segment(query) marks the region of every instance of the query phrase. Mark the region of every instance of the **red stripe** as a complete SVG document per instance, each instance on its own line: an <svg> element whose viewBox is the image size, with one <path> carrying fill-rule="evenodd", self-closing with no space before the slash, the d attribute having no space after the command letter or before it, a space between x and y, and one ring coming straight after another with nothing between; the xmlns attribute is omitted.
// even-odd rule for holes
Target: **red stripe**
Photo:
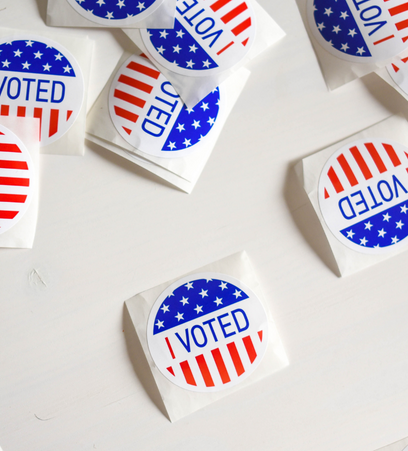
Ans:
<svg viewBox="0 0 408 451"><path fill-rule="evenodd" d="M132 130L128 128L124 127L122 127L129 136L132 132Z"/></svg>
<svg viewBox="0 0 408 451"><path fill-rule="evenodd" d="M392 66L394 70L396 73L400 70L396 65L392 63Z"/></svg>
<svg viewBox="0 0 408 451"><path fill-rule="evenodd" d="M403 29L408 28L408 19L404 20L395 24L396 27L399 31Z"/></svg>
<svg viewBox="0 0 408 451"><path fill-rule="evenodd" d="M175 356L171 345L169 341L168 337L166 337L165 340L170 352L173 359L175 359Z"/></svg>
<svg viewBox="0 0 408 451"><path fill-rule="evenodd" d="M394 35L391 35L389 36L374 42L374 43L372 44L377 45L381 43L386 41L395 37Z"/></svg>
<svg viewBox="0 0 408 451"><path fill-rule="evenodd" d="M403 61L405 64L408 60L408 57L404 58L402 58L401 61Z"/></svg>
<svg viewBox="0 0 408 451"><path fill-rule="evenodd" d="M71 116L73 112L72 110L68 110L67 112L66 121L68 121Z"/></svg>
<svg viewBox="0 0 408 451"><path fill-rule="evenodd" d="M116 89L115 88L114 97L125 101L141 108L145 107L146 101L143 100L135 96L129 94L123 91Z"/></svg>
<svg viewBox="0 0 408 451"><path fill-rule="evenodd" d="M253 345L253 343L250 336L247 336L242 339L246 349L251 363L253 363L257 356L257 354Z"/></svg>
<svg viewBox="0 0 408 451"><path fill-rule="evenodd" d="M246 46L249 40L249 38L246 38L243 42L242 40L242 45L245 46Z"/></svg>
<svg viewBox="0 0 408 451"><path fill-rule="evenodd" d="M16 161L4 160L0 160L0 168L3 169L19 169L28 170L28 166L26 162L24 161Z"/></svg>
<svg viewBox="0 0 408 451"><path fill-rule="evenodd" d="M237 26L231 30L234 35L237 36L251 26L251 18L247 18L247 19Z"/></svg>
<svg viewBox="0 0 408 451"><path fill-rule="evenodd" d="M30 183L30 179L26 178L6 177L0 177L0 185L20 186L26 186L28 187Z"/></svg>
<svg viewBox="0 0 408 451"><path fill-rule="evenodd" d="M19 147L15 144L5 143L0 143L0 152L6 152L21 153L21 151Z"/></svg>
<svg viewBox="0 0 408 451"><path fill-rule="evenodd" d="M25 117L26 113L26 107L22 106L18 106L17 109L17 117Z"/></svg>
<svg viewBox="0 0 408 451"><path fill-rule="evenodd" d="M0 202L5 202L20 203L24 203L27 197L27 195L7 194L0 194Z"/></svg>
<svg viewBox="0 0 408 451"><path fill-rule="evenodd" d="M135 123L137 120L139 116L129 111L116 106L114 108L117 115L126 119L130 121Z"/></svg>
<svg viewBox="0 0 408 451"><path fill-rule="evenodd" d="M358 182L353 172L344 155L342 153L337 159L352 187L358 184Z"/></svg>
<svg viewBox="0 0 408 451"><path fill-rule="evenodd" d="M138 72L148 76L157 80L160 76L160 72L156 70L132 61L128 64L127 68Z"/></svg>
<svg viewBox="0 0 408 451"><path fill-rule="evenodd" d="M34 110L33 117L39 119L40 123L40 127L39 132L40 136L39 139L41 140L42 121L42 108L34 108Z"/></svg>
<svg viewBox="0 0 408 451"><path fill-rule="evenodd" d="M234 44L234 41L232 41L224 47L219 51L218 50L217 55L219 55L229 48L230 46Z"/></svg>
<svg viewBox="0 0 408 451"><path fill-rule="evenodd" d="M167 370L174 376L175 376L174 371L172 367L168 367Z"/></svg>
<svg viewBox="0 0 408 451"><path fill-rule="evenodd" d="M394 166L395 167L396 167L402 164L396 153L392 145L382 143L386 151Z"/></svg>
<svg viewBox="0 0 408 451"><path fill-rule="evenodd" d="M18 213L18 211L4 211L0 210L0 219L14 219L14 218Z"/></svg>
<svg viewBox="0 0 408 451"><path fill-rule="evenodd" d="M180 366L183 372L187 384L196 386L196 383L190 367L187 360L186 361L180 362Z"/></svg>
<svg viewBox="0 0 408 451"><path fill-rule="evenodd" d="M337 193L339 193L343 191L344 189L337 175L332 167L331 166L327 174L331 182Z"/></svg>
<svg viewBox="0 0 408 451"><path fill-rule="evenodd" d="M221 19L225 24L229 22L235 18L243 12L248 9L248 7L244 1L243 3L242 3L233 9L223 16L222 15Z"/></svg>
<svg viewBox="0 0 408 451"><path fill-rule="evenodd" d="M381 158L376 149L372 143L366 143L364 144L370 154L380 173L386 172L387 170Z"/></svg>
<svg viewBox="0 0 408 451"><path fill-rule="evenodd" d="M119 78L118 81L127 85L133 87L149 94L150 94L153 89L153 87L147 84L135 79L122 74Z"/></svg>
<svg viewBox="0 0 408 451"><path fill-rule="evenodd" d="M232 342L227 345L228 349L235 367L238 376L239 376L245 372L242 362L235 344L236 343Z"/></svg>
<svg viewBox="0 0 408 451"><path fill-rule="evenodd" d="M324 198L326 199L330 197L330 195L328 193L326 187L324 190Z"/></svg>
<svg viewBox="0 0 408 451"><path fill-rule="evenodd" d="M211 351L212 354L223 384L230 382L230 378L226 367L219 349L217 348Z"/></svg>
<svg viewBox="0 0 408 451"><path fill-rule="evenodd" d="M9 114L9 105L1 105L0 110L0 115L4 116L8 116Z"/></svg>
<svg viewBox="0 0 408 451"><path fill-rule="evenodd" d="M406 36L402 38L402 40L404 43L408 40L408 36Z"/></svg>
<svg viewBox="0 0 408 451"><path fill-rule="evenodd" d="M53 109L51 109L50 116L49 133L49 137L50 137L57 133L58 129L58 122L59 114L59 110Z"/></svg>
<svg viewBox="0 0 408 451"><path fill-rule="evenodd" d="M367 180L373 177L371 172L366 163L360 152L356 146L353 147L349 149L352 155L357 163L365 178Z"/></svg>
<svg viewBox="0 0 408 451"><path fill-rule="evenodd" d="M403 12L408 11L408 3L404 3L394 7L389 8L389 12L391 16L393 16L399 14Z"/></svg>
<svg viewBox="0 0 408 451"><path fill-rule="evenodd" d="M199 355L195 357L202 375L206 386L208 387L212 387L215 385L212 378L208 367L205 359L203 355Z"/></svg>
<svg viewBox="0 0 408 451"><path fill-rule="evenodd" d="M258 335L260 339L261 343L263 339L263 331L261 330L262 331L258 331Z"/></svg>
<svg viewBox="0 0 408 451"><path fill-rule="evenodd" d="M218 0L215 2L210 6L213 11L215 12L217 11L224 6L230 2L232 0Z"/></svg>

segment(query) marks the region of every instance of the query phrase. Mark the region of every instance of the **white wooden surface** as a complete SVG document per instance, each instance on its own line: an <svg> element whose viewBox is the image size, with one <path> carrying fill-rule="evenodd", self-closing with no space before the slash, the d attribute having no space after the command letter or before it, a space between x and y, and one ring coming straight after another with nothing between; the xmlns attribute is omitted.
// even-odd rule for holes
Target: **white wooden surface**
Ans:
<svg viewBox="0 0 408 451"><path fill-rule="evenodd" d="M42 156L40 212L34 249L30 250L0 250L0 446L4 451L161 450L171 451L244 450L360 451L376 449L408 436L408 306L405 283L408 252L349 278L339 279L329 248L317 220L293 173L293 165L303 157L399 111L407 112L406 101L374 74L328 93L293 0L259 0L286 32L288 37L250 65L252 75L192 195L174 189L130 163L94 145L87 145L85 157ZM124 308L124 301L135 293L244 248L255 265L291 363L284 371L173 424L168 421ZM96 40L92 95L95 99L120 55L127 39L120 31L71 29L55 31L90 36ZM0 0L0 25L18 28L43 27L46 0Z"/></svg>

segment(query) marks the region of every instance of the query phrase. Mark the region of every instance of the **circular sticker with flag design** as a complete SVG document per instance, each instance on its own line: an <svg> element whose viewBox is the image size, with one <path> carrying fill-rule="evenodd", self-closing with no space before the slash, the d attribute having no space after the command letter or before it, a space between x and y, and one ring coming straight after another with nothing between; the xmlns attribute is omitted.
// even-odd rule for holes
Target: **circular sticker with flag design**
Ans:
<svg viewBox="0 0 408 451"><path fill-rule="evenodd" d="M7 128L0 124L0 234L4 233L16 224L24 215L32 199L36 182L33 164L31 157L27 149L19 138Z"/></svg>
<svg viewBox="0 0 408 451"><path fill-rule="evenodd" d="M391 252L407 243L408 229L408 149L397 142L375 138L370 140L360 140L352 142L341 148L331 156L325 165L320 176L318 191L320 209L327 225L336 238L348 247L356 251L369 254L378 254Z"/></svg>
<svg viewBox="0 0 408 451"><path fill-rule="evenodd" d="M219 391L235 385L249 376L258 366L264 355L268 340L268 324L266 314L260 301L252 291L234 278L218 273L200 273L184 277L171 285L159 296L150 313L147 332L148 346L152 357L160 372L173 383L185 389L200 392L208 392Z"/></svg>
<svg viewBox="0 0 408 451"><path fill-rule="evenodd" d="M308 19L312 32L320 44L333 55L351 62L371 62L382 61L395 56L408 47L408 3L404 0L308 0Z"/></svg>
<svg viewBox="0 0 408 451"><path fill-rule="evenodd" d="M109 27L120 27L130 25L139 22L147 17L157 10L164 0L145 0L141 1L135 0L67 0L70 5L80 14L87 19L96 23Z"/></svg>
<svg viewBox="0 0 408 451"><path fill-rule="evenodd" d="M185 156L198 148L200 143L205 142L219 117L220 103L220 88L216 89L197 104L194 108L188 109L170 83L149 61L146 57L134 55L124 63L115 76L112 83L109 96L109 109L112 121L120 135L133 147L150 155L168 158Z"/></svg>
<svg viewBox="0 0 408 451"><path fill-rule="evenodd" d="M408 67L406 63L408 62L408 58L399 58L398 61L395 61L387 66L387 70L394 82L408 95Z"/></svg>
<svg viewBox="0 0 408 451"><path fill-rule="evenodd" d="M241 61L248 52L255 38L255 18L250 2L243 0L193 0L189 2L178 0L176 11L174 29L153 29L141 30L143 41L151 56L159 63L171 71L184 75L197 76L204 76L221 72L232 67Z"/></svg>
<svg viewBox="0 0 408 451"><path fill-rule="evenodd" d="M84 85L81 70L75 59L67 50L57 43L45 38L36 36L21 36L0 42L0 116L10 116L34 117L40 119L41 127L41 146L54 142L67 132L74 122L82 106L84 91Z"/></svg>

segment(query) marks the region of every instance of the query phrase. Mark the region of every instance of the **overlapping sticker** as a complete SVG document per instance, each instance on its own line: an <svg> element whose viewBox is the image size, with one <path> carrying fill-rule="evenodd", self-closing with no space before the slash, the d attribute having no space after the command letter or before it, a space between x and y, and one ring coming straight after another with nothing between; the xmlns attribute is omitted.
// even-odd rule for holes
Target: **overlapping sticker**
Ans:
<svg viewBox="0 0 408 451"><path fill-rule="evenodd" d="M84 94L84 85L81 70L73 56L62 46L48 39L36 36L21 36L21 37L0 41L0 116L15 116L39 118L41 123L41 145L46 145L55 141L65 134L73 124L81 108Z"/></svg>
<svg viewBox="0 0 408 451"><path fill-rule="evenodd" d="M266 314L261 303L254 293L234 278L219 273L199 273L182 278L168 287L159 297L152 308L148 321L147 337L150 353L157 367L166 378L178 386L192 391L205 392L219 391L235 385L246 378L255 371L262 359L266 349L268 340L268 327Z"/></svg>
<svg viewBox="0 0 408 451"><path fill-rule="evenodd" d="M140 30L143 40L150 55L159 63L171 71L184 75L197 76L203 76L221 72L232 67L241 61L248 52L255 38L256 23L254 13L250 4L250 0L194 0L188 1L178 0L176 9L175 24L173 29L154 29Z"/></svg>
<svg viewBox="0 0 408 451"><path fill-rule="evenodd" d="M408 149L395 141L376 139L360 140L347 144L332 155L326 163L320 176L318 194L321 212L327 225L336 238L348 247L361 253L376 254L392 252L407 243L408 229Z"/></svg>
<svg viewBox="0 0 408 451"><path fill-rule="evenodd" d="M386 67L389 74L396 84L408 95L408 67L406 63L408 62L408 58L400 58L399 60L390 64Z"/></svg>
<svg viewBox="0 0 408 451"><path fill-rule="evenodd" d="M24 215L32 199L36 182L35 173L31 157L27 149L17 136L4 126L0 125L0 234L6 232L18 222Z"/></svg>
<svg viewBox="0 0 408 451"><path fill-rule="evenodd" d="M132 147L151 155L168 158L185 156L198 148L199 144L205 143L218 118L221 103L220 88L216 89L191 109L188 110L170 83L145 57L134 55L124 63L115 76L112 83L109 96L109 107L111 118L118 132Z"/></svg>
<svg viewBox="0 0 408 451"><path fill-rule="evenodd" d="M382 61L397 55L408 47L408 3L404 0L308 0L308 18L311 29L318 42L333 55L352 62L373 62Z"/></svg>
<svg viewBox="0 0 408 451"><path fill-rule="evenodd" d="M150 15L162 4L164 0L145 0L141 1L135 0L67 0L70 5L80 14L87 19L96 23L109 27L120 27L130 25L138 22Z"/></svg>

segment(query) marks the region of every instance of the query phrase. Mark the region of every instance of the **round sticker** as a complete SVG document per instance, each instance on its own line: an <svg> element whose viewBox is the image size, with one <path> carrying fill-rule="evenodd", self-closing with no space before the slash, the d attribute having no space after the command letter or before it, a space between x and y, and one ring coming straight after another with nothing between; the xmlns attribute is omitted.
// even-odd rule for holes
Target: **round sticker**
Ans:
<svg viewBox="0 0 408 451"><path fill-rule="evenodd" d="M199 273L182 278L168 287L157 299L150 313L148 321L147 337L150 353L156 365L163 375L176 385L185 389L201 392L219 391L235 385L249 376L257 368L263 357L268 343L268 328L266 314L257 296L239 281L226 275L215 273Z"/></svg>
<svg viewBox="0 0 408 451"><path fill-rule="evenodd" d="M408 32L408 8L405 0L393 0L388 3L383 0L308 0L308 18L311 29L318 42L333 55L351 62L372 62L381 61L393 57L407 48Z"/></svg>
<svg viewBox="0 0 408 451"><path fill-rule="evenodd" d="M55 141L68 131L74 122L81 108L84 91L84 85L81 71L77 63L67 50L58 44L42 37L23 37L0 42L0 116L23 116L39 118L41 125L41 145L46 145Z"/></svg>
<svg viewBox="0 0 408 451"><path fill-rule="evenodd" d="M87 19L94 22L105 26L120 27L133 24L142 20L153 13L162 4L164 0L143 0L142 2L137 0L67 0L70 5L80 14Z"/></svg>
<svg viewBox="0 0 408 451"><path fill-rule="evenodd" d="M16 224L24 215L32 199L34 191L34 186L36 182L33 164L30 154L22 142L17 136L4 126L0 125L0 234L4 233Z"/></svg>
<svg viewBox="0 0 408 451"><path fill-rule="evenodd" d="M408 62L408 58L404 58L397 61L388 65L387 66L387 70L389 74L396 84L408 95L408 66L405 64Z"/></svg>
<svg viewBox="0 0 408 451"><path fill-rule="evenodd" d="M141 30L143 41L149 52L157 62L172 71L183 75L198 76L204 76L221 72L232 67L241 61L248 52L255 38L255 17L249 2L238 0L212 0L208 1L200 0L193 0L189 2L178 0L177 4L174 29L153 29Z"/></svg>
<svg viewBox="0 0 408 451"><path fill-rule="evenodd" d="M408 149L395 141L376 139L360 140L347 144L332 155L326 163L320 176L318 191L320 208L326 224L339 241L355 251L371 254L390 253L407 242L408 228Z"/></svg>
<svg viewBox="0 0 408 451"><path fill-rule="evenodd" d="M134 55L125 62L116 75L112 83L109 96L109 109L112 120L118 132L131 146L151 155L170 158L184 156L197 149L199 144L205 142L219 115L220 101L220 89L216 89L190 110L186 107L168 80L144 57Z"/></svg>

